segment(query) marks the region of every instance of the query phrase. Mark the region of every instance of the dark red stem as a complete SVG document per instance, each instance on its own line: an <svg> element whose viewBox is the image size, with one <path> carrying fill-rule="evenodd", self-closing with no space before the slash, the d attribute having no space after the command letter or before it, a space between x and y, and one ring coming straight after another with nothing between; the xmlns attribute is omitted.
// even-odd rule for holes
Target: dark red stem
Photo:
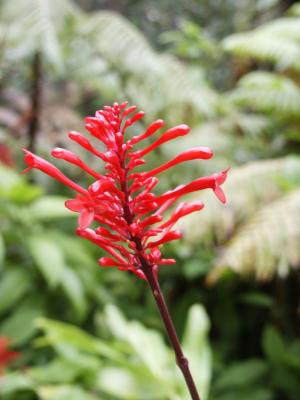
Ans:
<svg viewBox="0 0 300 400"><path fill-rule="evenodd" d="M157 305L162 319L164 323L168 336L170 342L174 350L176 356L176 360L177 364L181 370L185 380L191 396L192 400L201 400L199 395L194 381L189 368L189 364L187 359L184 354L178 337L163 294L160 287L159 282L152 270L151 266L149 266L146 260L141 257L140 259L143 269Z"/></svg>

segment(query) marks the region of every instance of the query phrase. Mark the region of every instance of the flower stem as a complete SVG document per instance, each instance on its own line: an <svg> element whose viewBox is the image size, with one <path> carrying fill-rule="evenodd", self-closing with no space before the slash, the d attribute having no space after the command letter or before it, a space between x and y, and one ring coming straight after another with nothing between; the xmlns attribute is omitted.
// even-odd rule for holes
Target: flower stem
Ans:
<svg viewBox="0 0 300 400"><path fill-rule="evenodd" d="M143 260L143 269L157 305L162 319L164 323L168 336L170 342L174 350L176 356L176 360L177 364L181 370L192 399L193 400L201 400L199 395L194 381L189 368L189 364L187 359L184 354L178 337L163 294L160 287L158 280L154 274L152 270L147 264L146 260Z"/></svg>

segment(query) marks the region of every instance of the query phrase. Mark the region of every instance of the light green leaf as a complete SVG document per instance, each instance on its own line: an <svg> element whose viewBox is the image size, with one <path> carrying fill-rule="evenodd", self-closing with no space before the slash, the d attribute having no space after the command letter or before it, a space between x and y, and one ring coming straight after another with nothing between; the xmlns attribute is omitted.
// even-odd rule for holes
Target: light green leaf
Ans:
<svg viewBox="0 0 300 400"><path fill-rule="evenodd" d="M84 290L81 282L79 278L75 272L71 268L65 267L61 282L62 287L72 304L76 313L79 318L83 317L86 311L87 307L87 302L85 296Z"/></svg>
<svg viewBox="0 0 300 400"><path fill-rule="evenodd" d="M31 236L28 240L28 244L32 255L37 266L47 282L49 286L54 287L58 285L63 280L66 266L65 265L64 257L63 253L60 248L50 237L43 234L38 236Z"/></svg>
<svg viewBox="0 0 300 400"><path fill-rule="evenodd" d="M18 307L14 313L7 318L0 326L0 330L1 334L10 338L14 341L14 344L21 344L25 342L32 337L36 329L34 321L37 317L41 317L43 313L42 309L33 301L29 301L22 304Z"/></svg>
<svg viewBox="0 0 300 400"><path fill-rule="evenodd" d="M0 283L1 303L0 301L0 313L7 311L11 307L19 300L20 300L29 289L30 285L30 279L29 274L25 270L17 269L9 269L4 272L1 278Z"/></svg>
<svg viewBox="0 0 300 400"><path fill-rule="evenodd" d="M28 207L28 212L33 219L38 220L47 220L55 218L68 217L73 217L78 215L70 211L63 205L67 198L60 196L43 196Z"/></svg>
<svg viewBox="0 0 300 400"><path fill-rule="evenodd" d="M5 244L2 236L0 233L0 268L4 266L3 265L5 257Z"/></svg>
<svg viewBox="0 0 300 400"><path fill-rule="evenodd" d="M53 361L43 366L31 368L28 373L30 377L31 377L40 384L63 383L68 383L74 381L79 374L80 374L81 368L79 364L71 363L65 360L57 358Z"/></svg>
<svg viewBox="0 0 300 400"><path fill-rule="evenodd" d="M89 353L93 355L98 354L113 359L118 358L118 353L115 352L112 347L97 339L78 328L69 324L44 318L36 320L37 327L43 330L45 334L45 336L37 341L38 344L43 345L48 345L57 346L63 344L69 345L81 351Z"/></svg>
<svg viewBox="0 0 300 400"><path fill-rule="evenodd" d="M15 374L10 374L2 375L0 378L0 394L4 396L5 395L10 395L19 391L30 390L34 390L35 386L33 382L29 377L24 375L25 374L13 373Z"/></svg>
<svg viewBox="0 0 300 400"><path fill-rule="evenodd" d="M59 386L48 386L40 387L37 391L41 400L98 400L98 398L80 388L79 386L57 385Z"/></svg>
<svg viewBox="0 0 300 400"><path fill-rule="evenodd" d="M146 329L143 325L136 321L128 322L117 308L111 304L105 307L105 315L106 323L113 335L120 340L124 341L131 347L134 352L151 372L155 376L163 378L166 378L168 374L169 354L168 349L163 341L162 337L156 332L150 329Z"/></svg>
<svg viewBox="0 0 300 400"><path fill-rule="evenodd" d="M194 377L197 386L201 394L203 399L206 399L208 395L212 372L212 358L211 351L208 340L208 333L210 325L209 319L204 307L198 304L196 304L191 307L189 311L182 341L182 345L190 364L191 371ZM185 395L184 398L189 399L189 396L186 391L186 388L183 381L181 381Z"/></svg>

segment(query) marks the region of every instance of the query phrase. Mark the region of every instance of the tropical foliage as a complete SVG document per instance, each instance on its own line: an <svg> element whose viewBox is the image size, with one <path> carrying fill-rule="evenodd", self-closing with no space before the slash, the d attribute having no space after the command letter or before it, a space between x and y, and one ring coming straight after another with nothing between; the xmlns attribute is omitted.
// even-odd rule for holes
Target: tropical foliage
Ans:
<svg viewBox="0 0 300 400"><path fill-rule="evenodd" d="M97 1L18 0L18 6L10 0L2 0L0 7L0 336L10 339L11 347L21 353L21 357L9 364L0 378L0 398L6 400L96 400L140 399L175 400L189 399L180 375L175 367L172 353L164 337L154 304L143 283L127 274L112 270L101 271L96 261L101 255L95 248L74 236L75 217L64 209L63 202L70 195L65 189L34 173L28 180L19 174L22 168L20 147L30 144L46 155L50 147L64 143L67 130L82 130L81 115L90 113L113 101L128 100L146 111L146 123L156 118L165 118L167 125L187 123L193 127L189 136L156 152L153 158L168 160L186 147L211 146L215 154L213 161L192 163L186 168L162 175L161 188L173 186L218 169L231 168L224 190L228 198L227 207L221 207L208 192L202 196L207 208L180 224L185 236L181 245L169 245L168 252L178 260L177 264L161 271L162 285L204 400L297 400L300 392L299 294L300 238L300 85L300 9L297 3L285 12L286 2L268 0L235 2L204 1L208 7L198 7L197 2L146 2L109 2L100 10ZM81 183L85 178L72 167L67 174Z"/></svg>

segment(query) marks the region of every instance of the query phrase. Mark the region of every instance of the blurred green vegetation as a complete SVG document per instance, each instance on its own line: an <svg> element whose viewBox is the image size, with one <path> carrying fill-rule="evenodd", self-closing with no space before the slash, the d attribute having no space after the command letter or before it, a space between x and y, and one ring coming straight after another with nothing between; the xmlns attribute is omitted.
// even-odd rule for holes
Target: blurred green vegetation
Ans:
<svg viewBox="0 0 300 400"><path fill-rule="evenodd" d="M70 193L63 187L38 173L22 176L21 146L29 146L47 158L51 147L59 144L74 149L65 137L69 130L83 130L83 116L113 101L129 100L147 112L145 124L158 117L166 120L167 125L187 123L192 127L190 135L163 148L149 163L154 164L169 159L184 148L198 145L211 146L216 156L209 162L190 163L186 168L162 175L160 189L170 188L184 181L231 166L231 172L224 186L229 205L221 206L209 193L200 194L206 205L202 212L182 222L180 227L185 235L181 242L167 247L166 251L178 260L176 265L160 271L160 280L203 400L299 400L300 390L300 117L300 7L298 2L273 0L214 1L92 0L1 0L0 8L0 336L8 336L22 357L7 368L0 380L0 398L4 400L184 400L189 398L167 342L153 301L143 282L128 274L113 270L101 270L97 263L101 250L74 236L75 218L62 205ZM70 177L87 186L87 179L77 169L61 166ZM88 159L101 172L103 167Z"/></svg>

